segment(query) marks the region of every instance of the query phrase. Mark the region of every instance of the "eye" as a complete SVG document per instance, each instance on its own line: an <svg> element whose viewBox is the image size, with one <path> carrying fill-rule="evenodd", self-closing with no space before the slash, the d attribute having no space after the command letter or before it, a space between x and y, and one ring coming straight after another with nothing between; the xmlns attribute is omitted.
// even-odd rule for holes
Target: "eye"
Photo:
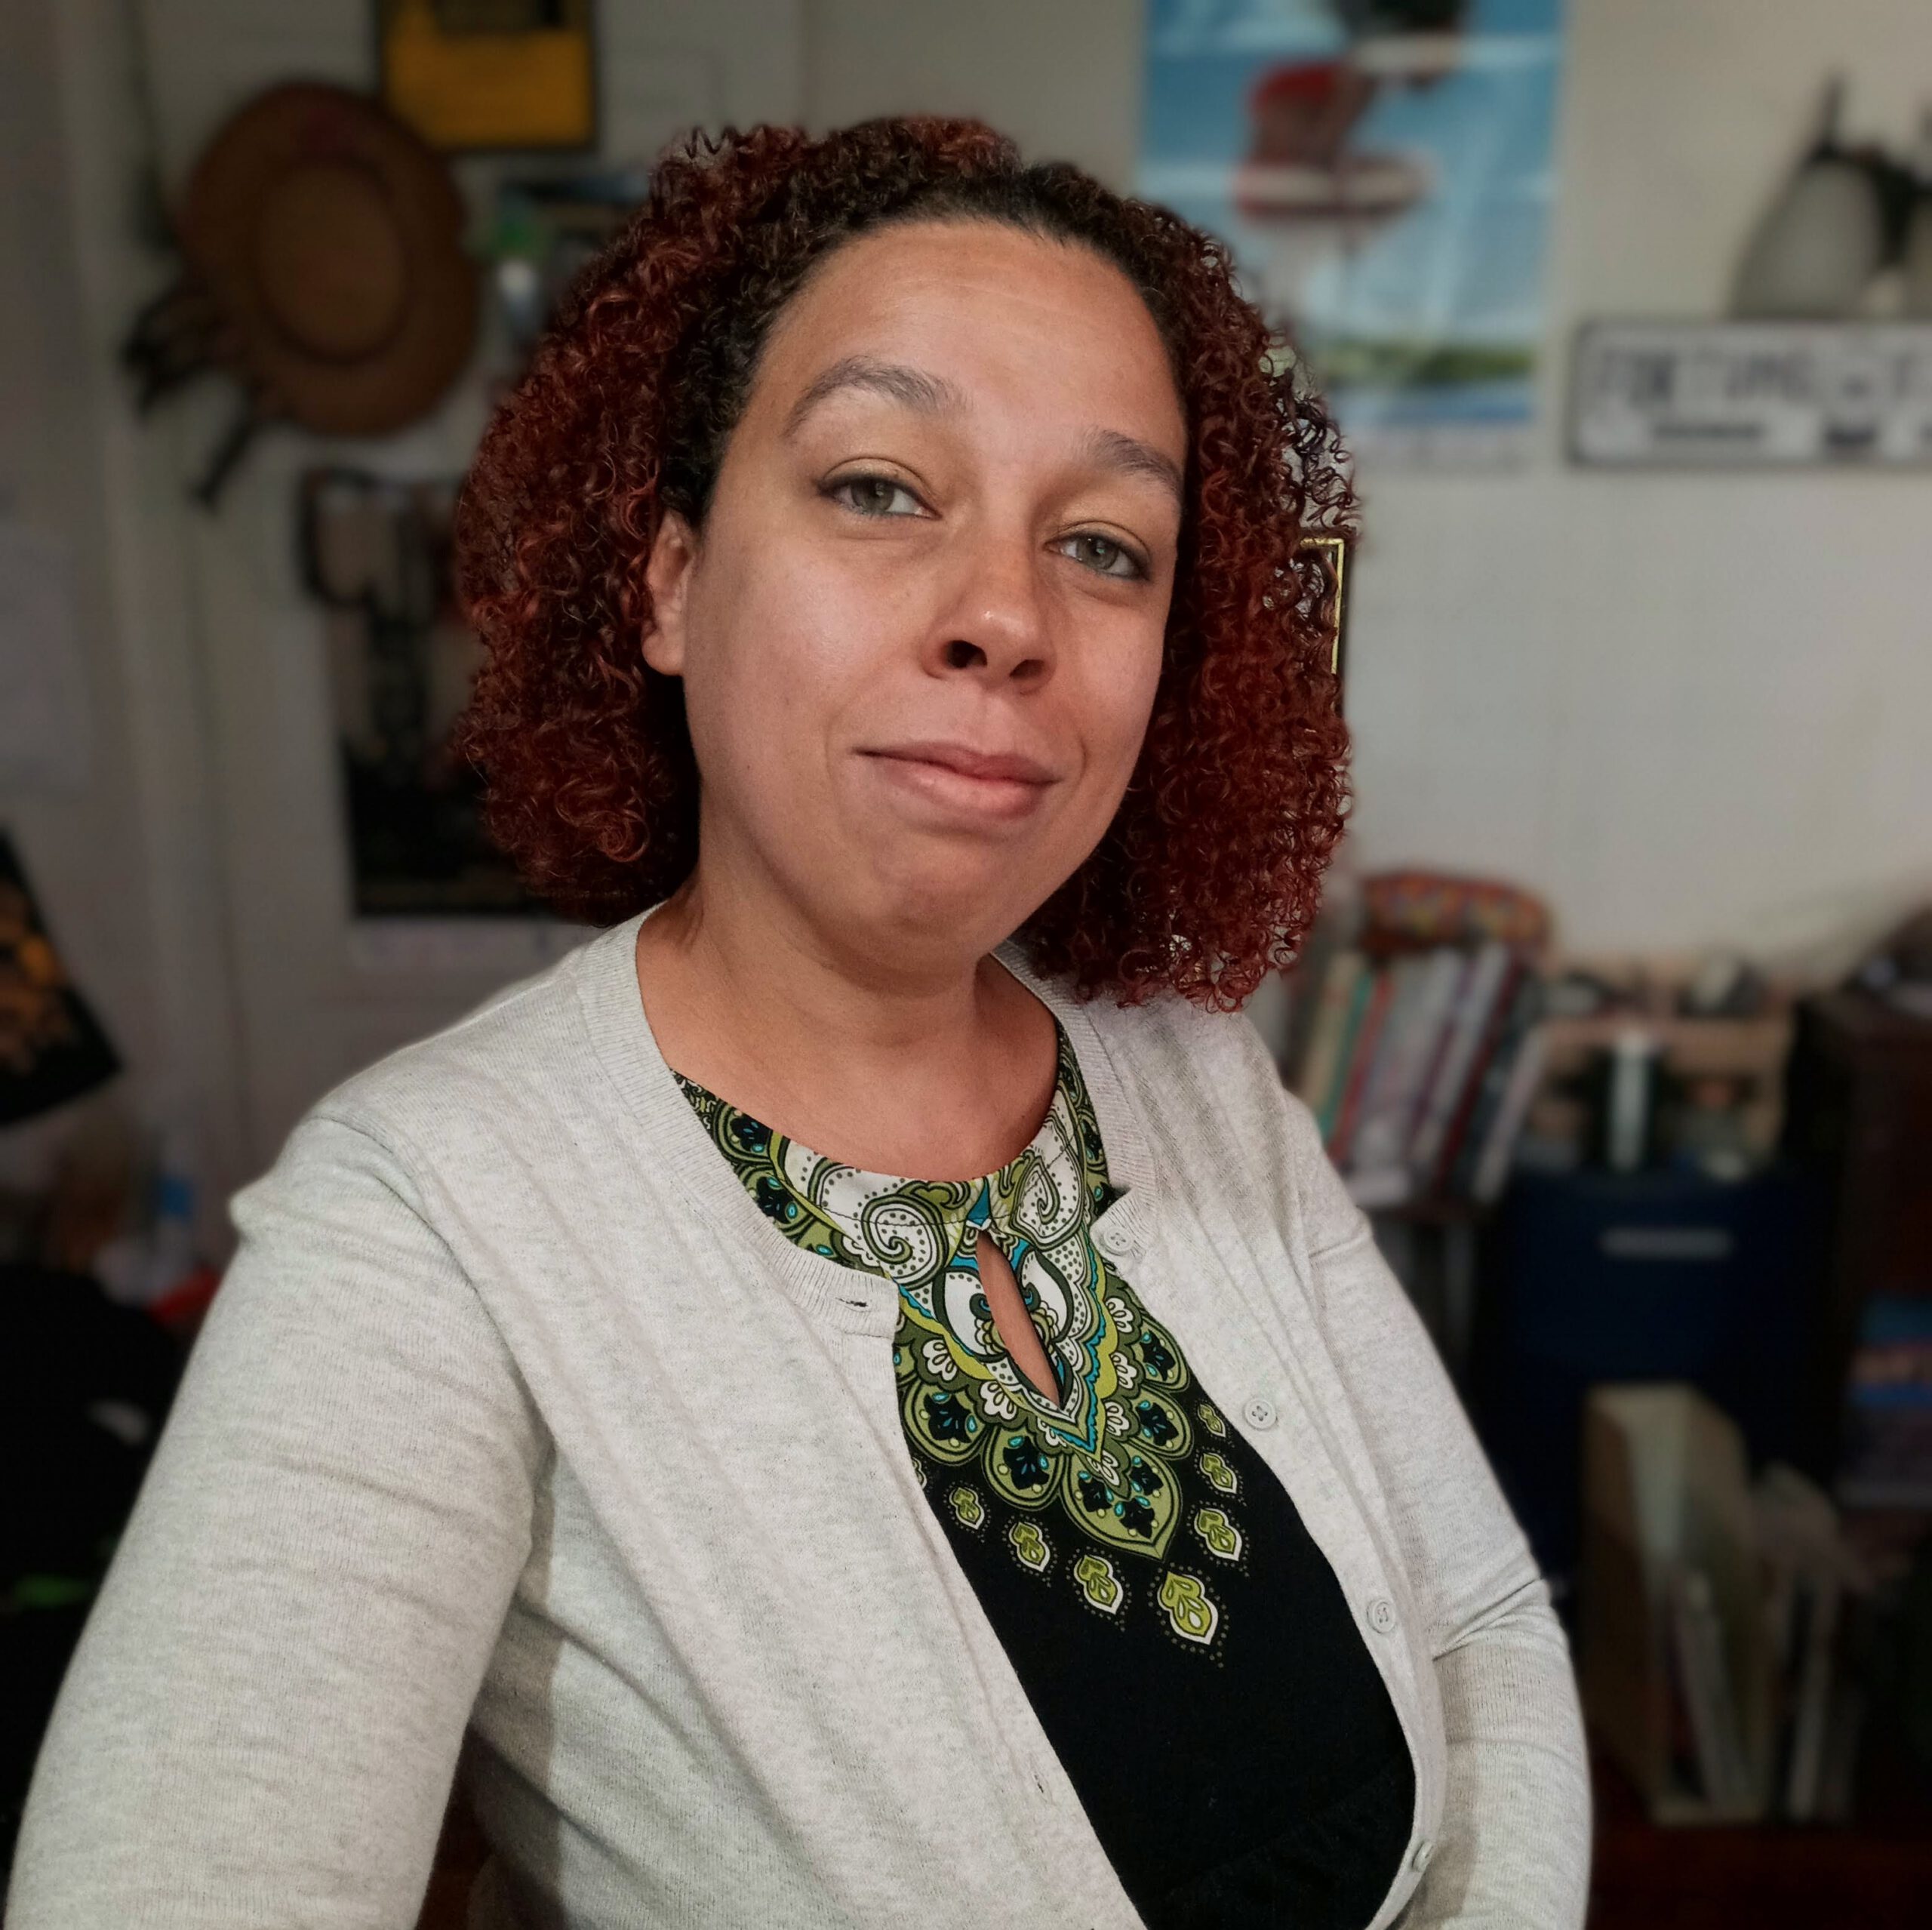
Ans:
<svg viewBox="0 0 1932 1930"><path fill-rule="evenodd" d="M1063 549L1075 560L1100 574L1124 579L1143 579L1148 573L1145 563L1127 546L1115 539L1096 532L1085 532L1062 540Z"/></svg>
<svg viewBox="0 0 1932 1930"><path fill-rule="evenodd" d="M908 487L889 476L862 473L841 477L828 486L824 494L863 516L879 518L924 514L924 506ZM909 507L894 507L894 503L900 498Z"/></svg>

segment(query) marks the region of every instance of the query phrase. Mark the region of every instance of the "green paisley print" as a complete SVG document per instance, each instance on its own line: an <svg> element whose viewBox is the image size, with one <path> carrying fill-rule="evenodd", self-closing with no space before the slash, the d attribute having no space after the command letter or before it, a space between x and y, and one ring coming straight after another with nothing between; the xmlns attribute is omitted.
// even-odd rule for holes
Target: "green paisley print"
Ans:
<svg viewBox="0 0 1932 1930"><path fill-rule="evenodd" d="M1020 1566L1111 1620L1143 1604L1186 1648L1212 1653L1226 1621L1212 1580L1217 1566L1246 1571L1238 1477L1217 1447L1226 1440L1226 1422L1196 1387L1179 1346L1091 1240L1091 1224L1113 1198L1098 1123L1064 1028L1060 1028L1056 1094L1033 1143L1000 1171L975 1180L933 1182L876 1174L817 1155L676 1074L713 1141L772 1223L801 1248L892 1280L899 1298L894 1354L900 1414L920 1482L952 1525L977 1538L995 1535ZM1044 1396L1018 1368L1001 1342L974 1256L980 1239L992 1239L1008 1261L1055 1374L1058 1398Z"/></svg>

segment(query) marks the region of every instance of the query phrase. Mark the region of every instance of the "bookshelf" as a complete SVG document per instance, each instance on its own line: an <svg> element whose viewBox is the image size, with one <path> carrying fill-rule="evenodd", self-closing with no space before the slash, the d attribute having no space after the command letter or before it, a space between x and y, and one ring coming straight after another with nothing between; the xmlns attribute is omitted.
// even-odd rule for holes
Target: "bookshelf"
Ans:
<svg viewBox="0 0 1932 1930"><path fill-rule="evenodd" d="M1846 1827L1720 1825L1694 1830L1663 1828L1651 1821L1635 1789L1598 1742L1592 1749L1595 1833L1588 1930L1727 1930L1743 1924L1757 1930L1921 1930L1932 1913L1932 1831L1926 1811L1910 1801L1906 1772L1881 1760L1866 1780L1874 1788L1857 1825Z"/></svg>
<svg viewBox="0 0 1932 1930"><path fill-rule="evenodd" d="M1767 980L1759 987L1760 1008L1745 1016L1695 1014L1683 1009L1703 962L1695 957L1555 954L1544 962L1545 974L1552 980L1575 974L1614 990L1619 1002L1611 1009L1583 1016L1550 1014L1544 1018L1545 1077L1528 1121L1531 1134L1544 1140L1577 1141L1586 1130L1574 1086L1594 1055L1614 1050L1621 1035L1635 1028L1654 1040L1668 1074L1681 1085L1712 1079L1730 1082L1740 1089L1741 1122L1745 1140L1757 1157L1768 1158L1777 1147L1783 1122L1784 1076L1793 1038L1798 988L1786 980Z"/></svg>
<svg viewBox="0 0 1932 1930"><path fill-rule="evenodd" d="M1826 1265L1819 1288L1815 1323L1819 1336L1804 1400L1804 1464L1823 1481L1840 1473L1847 1378L1869 1307L1879 1297L1932 1297L1932 1181L1927 1180L1928 1148L1932 1148L1932 1022L1910 1017L1861 992L1839 990L1802 1002L1791 1067L1784 1144L1788 1154L1823 1180L1832 1201ZM1932 1516L1932 1466L1925 1469L1922 1509Z"/></svg>

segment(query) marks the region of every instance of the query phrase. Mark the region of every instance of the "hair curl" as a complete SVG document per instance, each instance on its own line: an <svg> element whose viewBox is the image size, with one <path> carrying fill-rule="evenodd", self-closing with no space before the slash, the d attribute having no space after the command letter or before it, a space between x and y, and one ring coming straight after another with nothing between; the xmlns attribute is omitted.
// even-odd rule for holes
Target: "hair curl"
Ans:
<svg viewBox="0 0 1932 1930"><path fill-rule="evenodd" d="M1023 165L1014 144L977 122L911 117L872 122L817 138L777 126L691 137L656 168L648 199L619 237L581 273L522 380L491 423L467 478L457 519L460 586L487 654L459 741L485 775L487 823L534 889L569 916L613 923L674 891L697 861L698 783L678 682L649 668L638 646L652 619L644 571L661 513L672 508L701 528L727 441L743 411L771 322L828 252L857 234L912 220L991 220L1088 246L1120 267L1143 295L1168 346L1189 426L1186 500L1161 673L1144 743L1128 791L1100 844L1015 934L1037 970L1066 977L1081 999L1111 990L1125 1006L1167 988L1213 1010L1237 1008L1306 934L1346 806L1346 739L1326 646L1333 584L1306 534L1351 532L1353 502L1331 421L1238 289L1223 245L1163 208L1115 195L1069 164Z"/></svg>

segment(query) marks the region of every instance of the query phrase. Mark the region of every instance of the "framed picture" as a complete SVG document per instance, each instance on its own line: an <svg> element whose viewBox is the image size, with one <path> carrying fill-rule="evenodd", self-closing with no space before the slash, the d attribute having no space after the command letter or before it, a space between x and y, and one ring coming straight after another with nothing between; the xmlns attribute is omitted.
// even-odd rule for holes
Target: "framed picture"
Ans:
<svg viewBox="0 0 1932 1930"><path fill-rule="evenodd" d="M452 737L481 660L481 647L458 612L451 574L451 521L457 486L453 478L405 481L333 466L310 469L302 477L298 503L302 568L307 592L325 611L325 647L337 739L354 916L362 919L485 914L531 916L544 914L482 826L478 773L456 752Z"/></svg>
<svg viewBox="0 0 1932 1930"><path fill-rule="evenodd" d="M580 151L594 147L598 134L592 0L375 0L381 96L385 104L433 146L448 151Z"/></svg>
<svg viewBox="0 0 1932 1930"><path fill-rule="evenodd" d="M584 266L612 239L649 195L649 171L635 168L525 177L512 175L497 182L486 247L492 291L516 358L526 358L551 322L561 297Z"/></svg>
<svg viewBox="0 0 1932 1930"><path fill-rule="evenodd" d="M1331 638L1331 669L1340 684L1344 677L1346 653L1346 583L1348 558L1346 541L1342 536L1329 534L1305 538L1302 546L1303 553L1313 553L1318 559L1327 578L1327 589L1321 603L1321 616Z"/></svg>

